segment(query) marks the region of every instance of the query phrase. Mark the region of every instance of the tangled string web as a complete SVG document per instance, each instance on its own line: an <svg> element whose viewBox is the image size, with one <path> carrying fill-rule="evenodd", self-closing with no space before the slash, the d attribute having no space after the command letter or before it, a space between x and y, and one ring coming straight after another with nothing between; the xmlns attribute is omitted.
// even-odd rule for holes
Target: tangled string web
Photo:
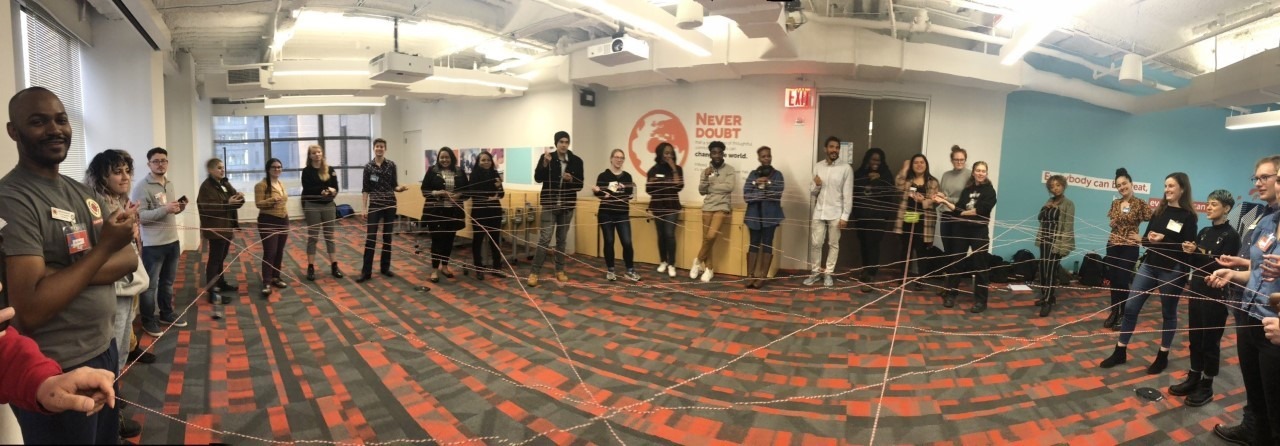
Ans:
<svg viewBox="0 0 1280 446"><path fill-rule="evenodd" d="M709 284L656 274L641 263L642 281L606 282L600 258L568 255L570 282L525 288L526 260L503 257L503 277L482 282L460 278L428 283L429 261L421 234L401 230L394 242L398 278L365 283L299 280L306 260L293 248L281 275L297 288L266 301L241 291L221 322L212 320L194 270L180 277L181 317L193 321L191 329L167 330L146 349L174 349L179 362L124 369L121 400L140 411L145 441L301 443L309 444L394 443L519 445L552 443L685 444L835 443L859 444L1033 442L1064 443L1183 438L1205 432L1183 429L1161 438L1155 415L1180 405L1175 400L1144 406L1127 390L1141 380L1160 388L1173 378L1142 375L1141 365L1104 371L1096 369L1117 334L1097 327L1110 310L1106 287L1061 286L1062 305L1050 317L1036 318L1032 295L1011 293L994 283L988 312L978 315L942 307L935 295L943 275L964 258L925 258L905 249L907 260L885 262L874 282L861 282L862 267L838 273L835 287L807 287L782 273L759 290L743 290L743 278L721 275ZM240 231L226 274L243 269L242 288L254 289L262 254L256 231ZM1007 216L995 223L990 250L1033 246L1038 228L1033 216L1014 221ZM366 228L358 219L337 223L338 259L350 272L360 264ZM1107 241L1108 223L1077 218L1077 246L1101 249ZM1159 337L1157 304L1142 315L1129 351L1141 352ZM805 265L808 246L777 246L774 255ZM470 273L496 271L470 264L466 249L453 254L453 266ZM778 230L808 233L809 221L790 217ZM292 247L304 243L309 227L293 225L289 235ZM913 278L904 273L908 263L937 265ZM650 227L645 216L632 217L633 232ZM507 229L500 236L525 238L537 232ZM1222 420L1220 411L1206 411L1193 421ZM787 190L784 201L807 202L807 195ZM894 238L892 221L873 229ZM746 250L721 240L718 252ZM208 376L190 375L207 358ZM597 231L577 222L574 231ZM1186 299L1211 299L1185 291ZM924 292L909 291L917 283L928 287ZM1231 336L1222 347L1231 357Z"/></svg>

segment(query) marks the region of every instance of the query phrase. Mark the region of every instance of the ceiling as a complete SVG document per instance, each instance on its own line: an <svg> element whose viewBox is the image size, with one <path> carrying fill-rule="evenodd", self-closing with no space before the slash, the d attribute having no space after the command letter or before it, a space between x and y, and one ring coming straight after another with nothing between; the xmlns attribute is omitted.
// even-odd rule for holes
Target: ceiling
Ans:
<svg viewBox="0 0 1280 446"><path fill-rule="evenodd" d="M498 65L501 61L566 50L574 44L612 35L616 28L598 15L565 12L584 9L572 0L156 0L152 1L172 35L172 47L192 54L200 75L223 73L227 66L295 59L368 59L395 47L393 16L400 19L399 51L435 59L436 64L466 69ZM1127 52L1150 56L1279 5L1280 0L1096 0L1094 5L1040 44L1105 67L1116 65ZM1028 3L1073 0L798 0L801 11L790 14L790 21L802 25L814 17L847 17L878 21L897 20L900 39L995 53L998 47L951 36L925 32L925 15L929 24L1008 38L1017 25L1017 12ZM1180 80L1208 73L1280 44L1280 18L1278 14L1189 47L1147 60L1148 78L1165 79L1162 83L1177 86ZM698 0L711 10L734 0ZM1104 79L1096 83L1111 89L1115 84ZM281 43L276 32L293 35ZM100 10L111 2L91 1ZM675 4L669 0L647 0L662 5ZM664 6L668 12L675 14L675 6Z"/></svg>

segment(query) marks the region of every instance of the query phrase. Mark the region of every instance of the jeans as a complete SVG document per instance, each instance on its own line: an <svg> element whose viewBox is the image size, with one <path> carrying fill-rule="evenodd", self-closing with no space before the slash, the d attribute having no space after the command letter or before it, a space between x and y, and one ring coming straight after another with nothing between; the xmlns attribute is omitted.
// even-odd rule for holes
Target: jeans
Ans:
<svg viewBox="0 0 1280 446"><path fill-rule="evenodd" d="M377 235L380 230L382 234L382 252L380 266L383 272L390 271L391 263L393 227L396 217L396 209L392 207L368 212L367 217L365 246L362 267L362 275L367 276L372 274L372 266L377 244Z"/></svg>
<svg viewBox="0 0 1280 446"><path fill-rule="evenodd" d="M776 231L778 226L762 226L761 229L749 229L749 245L748 252L768 254L772 254Z"/></svg>
<svg viewBox="0 0 1280 446"><path fill-rule="evenodd" d="M615 265L615 234L622 244L624 265L628 271L634 269L634 253L630 220L628 212L611 212L605 211L599 213L599 219L603 242L603 252L607 269L612 271Z"/></svg>
<svg viewBox="0 0 1280 446"><path fill-rule="evenodd" d="M702 217L703 242L697 256L697 260L701 262L706 269L711 269L711 253L720 234L724 223L728 220L730 213L727 211L704 211Z"/></svg>
<svg viewBox="0 0 1280 446"><path fill-rule="evenodd" d="M150 283L148 289L143 292L140 304L140 309L144 326L154 328L162 321L173 321L176 316L174 310L174 293L173 286L176 276L180 252L179 241L168 244L155 246L144 246L142 254L143 265L149 276ZM156 318L157 303L159 307L159 319Z"/></svg>
<svg viewBox="0 0 1280 446"><path fill-rule="evenodd" d="M1106 262L1111 291L1111 305L1113 309L1118 310L1123 308L1123 303L1128 296L1134 273L1135 264L1139 254L1138 246L1112 245L1106 248Z"/></svg>
<svg viewBox="0 0 1280 446"><path fill-rule="evenodd" d="M133 326L135 303L137 296L117 296L116 310L114 315L113 326L115 329L114 337L118 350L128 350ZM122 371L127 362L127 355L122 354L118 354L118 359L116 367L117 372Z"/></svg>
<svg viewBox="0 0 1280 446"><path fill-rule="evenodd" d="M16 407L11 407L21 427L25 443L30 445L39 444L115 444L119 443L119 417L117 409L105 405L99 412L91 416L75 411L66 411L59 414L47 415L26 411ZM66 368L65 373L81 367L91 367L111 371L118 376L117 366L119 353L114 339L107 350L81 364Z"/></svg>
<svg viewBox="0 0 1280 446"><path fill-rule="evenodd" d="M809 248L809 257L813 273L820 273L833 274L838 257L841 231L838 220L813 220L811 224L811 230ZM822 259L822 248L825 241L827 248L827 256L824 269Z"/></svg>
<svg viewBox="0 0 1280 446"><path fill-rule="evenodd" d="M532 273L537 274L545 261L548 251L551 247L552 236L555 236L554 264L556 272L563 272L565 268L565 262L564 258L566 249L567 237L575 211L573 208L560 208L558 209L543 209L540 218L540 230L538 247L532 267Z"/></svg>
<svg viewBox="0 0 1280 446"><path fill-rule="evenodd" d="M657 233L660 261L673 266L676 264L676 239L675 232L679 214L677 213L671 213L672 214L655 215L654 221Z"/></svg>
<svg viewBox="0 0 1280 446"><path fill-rule="evenodd" d="M230 241L214 235L213 237L206 239L208 248L208 259L206 263L205 276L205 285L211 289L215 284L227 282L223 276L224 272L224 264L231 245Z"/></svg>
<svg viewBox="0 0 1280 446"><path fill-rule="evenodd" d="M1228 314L1228 304L1224 299L1225 290L1209 288L1200 277L1193 281L1191 288L1195 298L1189 298L1189 330L1191 370L1204 372L1205 376L1218 376L1220 361L1220 344Z"/></svg>
<svg viewBox="0 0 1280 446"><path fill-rule="evenodd" d="M950 221L952 217L940 217L941 221L939 228L939 233L943 247L944 254L932 260L938 266L952 265L944 269L946 278L952 275L962 275L966 276L970 273L964 269L964 259L971 244L961 233L966 230L961 226L969 223Z"/></svg>
<svg viewBox="0 0 1280 446"><path fill-rule="evenodd" d="M315 203L303 202L303 208L305 221L307 225L307 238L306 251L309 257L314 256L319 239L322 234L331 261L335 261L332 257L336 251L334 239L334 231L336 224L336 205L332 203Z"/></svg>
<svg viewBox="0 0 1280 446"><path fill-rule="evenodd" d="M1245 386L1248 412L1253 414L1255 439L1252 444L1259 445L1275 444L1276 440L1280 440L1280 381L1275 378L1280 375L1280 347L1273 344L1266 338L1260 321L1237 310L1237 344L1242 378Z"/></svg>
<svg viewBox="0 0 1280 446"><path fill-rule="evenodd" d="M263 256L261 264L261 274L263 286L267 287L274 280L281 279L283 254L286 246L289 232L288 219L265 214L260 214L258 218L258 227L263 249Z"/></svg>
<svg viewBox="0 0 1280 446"><path fill-rule="evenodd" d="M1171 346L1177 327L1177 304L1186 280L1186 271L1176 268L1172 270L1154 267L1145 262L1139 269L1133 283L1131 293L1125 305L1119 343L1127 345L1137 324L1137 318L1151 291L1158 289L1161 295L1162 315L1163 322L1162 327L1161 346L1166 349Z"/></svg>

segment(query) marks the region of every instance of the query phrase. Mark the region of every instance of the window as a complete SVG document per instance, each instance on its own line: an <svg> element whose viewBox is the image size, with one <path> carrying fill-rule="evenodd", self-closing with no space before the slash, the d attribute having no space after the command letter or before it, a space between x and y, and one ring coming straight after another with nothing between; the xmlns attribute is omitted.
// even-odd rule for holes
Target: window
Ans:
<svg viewBox="0 0 1280 446"><path fill-rule="evenodd" d="M301 171L306 166L308 146L318 144L325 148L327 162L335 170L341 191L360 192L362 187L362 168L371 158L372 136L370 115L277 115L272 116L216 116L213 125L215 156L225 161L228 177L238 190L249 191L266 175L265 164L270 157L280 159L284 169L281 177L290 195L296 196L301 193Z"/></svg>
<svg viewBox="0 0 1280 446"><path fill-rule="evenodd" d="M21 14L22 50L24 73L24 87L41 86L55 93L62 102L70 120L73 135L66 159L59 166L60 173L79 180L84 176L87 163L81 89L81 73L80 42L49 21L23 7Z"/></svg>

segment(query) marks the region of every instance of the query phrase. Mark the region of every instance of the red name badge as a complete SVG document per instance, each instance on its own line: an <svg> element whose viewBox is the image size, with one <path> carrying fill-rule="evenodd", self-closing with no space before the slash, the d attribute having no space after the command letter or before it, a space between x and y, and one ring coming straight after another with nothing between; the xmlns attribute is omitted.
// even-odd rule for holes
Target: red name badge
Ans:
<svg viewBox="0 0 1280 446"><path fill-rule="evenodd" d="M1275 241L1275 234L1270 233L1260 236L1256 244L1259 249L1265 252L1268 251Z"/></svg>
<svg viewBox="0 0 1280 446"><path fill-rule="evenodd" d="M88 250L90 246L88 235L86 230L81 229L67 234L67 243L70 254L77 254Z"/></svg>

